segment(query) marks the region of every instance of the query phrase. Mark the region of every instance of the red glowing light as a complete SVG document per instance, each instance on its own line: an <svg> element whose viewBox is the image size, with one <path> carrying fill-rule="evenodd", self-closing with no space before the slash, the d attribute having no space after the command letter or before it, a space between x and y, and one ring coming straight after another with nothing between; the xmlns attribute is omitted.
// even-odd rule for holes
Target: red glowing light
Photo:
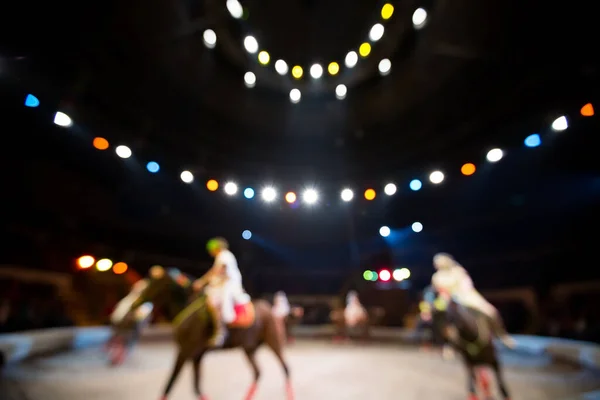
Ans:
<svg viewBox="0 0 600 400"><path fill-rule="evenodd" d="M381 270L379 273L379 279L384 282L386 282L390 280L391 278L391 274L389 270Z"/></svg>

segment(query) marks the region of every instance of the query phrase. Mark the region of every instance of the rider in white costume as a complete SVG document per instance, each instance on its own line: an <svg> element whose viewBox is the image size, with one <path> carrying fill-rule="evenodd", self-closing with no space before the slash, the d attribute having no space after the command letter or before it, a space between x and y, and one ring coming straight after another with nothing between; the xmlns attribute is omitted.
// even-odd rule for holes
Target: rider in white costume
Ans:
<svg viewBox="0 0 600 400"><path fill-rule="evenodd" d="M119 302L111 314L110 319L111 323L117 324L123 320L123 319L128 313L135 302L148 285L148 280L142 279L134 284L129 294L120 301ZM136 322L144 321L150 315L153 310L153 304L147 301L135 310L134 318Z"/></svg>
<svg viewBox="0 0 600 400"><path fill-rule="evenodd" d="M194 289L199 290L206 285L208 285L206 291L209 301L217 313L221 324L217 327L217 332L212 341L211 345L215 347L222 346L226 338L226 330L225 326L234 322L236 315L234 307L236 303L244 304L250 301L250 297L245 292L243 288L241 275L236 258L229 249L228 242L222 238L213 238L207 244L207 250L214 259L213 265L208 272L194 283Z"/></svg>
<svg viewBox="0 0 600 400"><path fill-rule="evenodd" d="M356 324L359 320L365 316L365 312L364 308L360 302L357 292L352 290L347 294L346 303L346 307L344 311L344 317L348 325L352 325Z"/></svg>
<svg viewBox="0 0 600 400"><path fill-rule="evenodd" d="M286 295L283 291L278 291L280 292L275 293L274 298L273 313L276 318L280 318L282 319L288 317L291 311L291 308L288 299Z"/></svg>
<svg viewBox="0 0 600 400"><path fill-rule="evenodd" d="M454 299L457 303L481 312L489 317L493 328L499 338L506 346L511 348L515 346L515 342L507 333L505 329L498 310L481 295L475 288L472 279L464 268L448 254L444 253L439 253L434 256L433 263L436 270L432 278L432 284L442 296L448 296Z"/></svg>

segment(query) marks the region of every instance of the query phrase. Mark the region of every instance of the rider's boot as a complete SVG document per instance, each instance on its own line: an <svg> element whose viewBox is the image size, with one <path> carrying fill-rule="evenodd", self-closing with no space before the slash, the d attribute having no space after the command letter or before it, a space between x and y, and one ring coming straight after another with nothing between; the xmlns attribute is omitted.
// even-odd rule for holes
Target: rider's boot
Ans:
<svg viewBox="0 0 600 400"><path fill-rule="evenodd" d="M214 311L215 313L215 332L213 336L209 341L209 346L214 348L218 348L223 346L225 342L227 335L227 330L225 324L222 320L221 313L219 309L215 307Z"/></svg>

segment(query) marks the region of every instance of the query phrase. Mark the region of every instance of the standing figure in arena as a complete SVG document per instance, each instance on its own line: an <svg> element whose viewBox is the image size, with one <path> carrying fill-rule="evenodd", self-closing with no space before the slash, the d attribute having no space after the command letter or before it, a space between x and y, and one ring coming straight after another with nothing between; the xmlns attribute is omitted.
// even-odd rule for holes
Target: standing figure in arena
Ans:
<svg viewBox="0 0 600 400"><path fill-rule="evenodd" d="M452 298L455 302L465 307L473 309L482 313L488 317L491 327L496 335L506 347L514 348L516 344L514 340L507 333L498 310L491 304L476 290L470 277L466 270L451 256L445 253L437 253L433 259L433 263L436 270L432 278L432 285L441 296L448 299Z"/></svg>
<svg viewBox="0 0 600 400"><path fill-rule="evenodd" d="M347 326L352 327L356 326L360 322L364 321L367 317L366 311L359 299L358 295L356 291L351 291L347 294L346 301L346 307L344 311L344 316Z"/></svg>
<svg viewBox="0 0 600 400"><path fill-rule="evenodd" d="M280 333L281 337L288 337L286 322L291 312L291 308L288 299L286 295L283 291L279 291L274 294L273 307L272 312L277 324L277 327Z"/></svg>
<svg viewBox="0 0 600 400"><path fill-rule="evenodd" d="M110 322L113 329L113 335L107 343L107 351L108 349L111 364L115 365L120 364L124 361L126 355L133 347L139 338L141 331L149 322L154 307L151 302L146 302L132 311L132 306L147 287L150 282L146 279L142 279L134 284L129 294L118 303L110 316Z"/></svg>
<svg viewBox="0 0 600 400"><path fill-rule="evenodd" d="M227 325L233 323L236 318L235 304L245 304L250 302L250 298L243 289L241 272L240 272L236 258L230 250L228 242L224 238L218 237L208 241L207 246L207 251L214 259L213 267L202 277L194 282L194 289L199 290L207 285L206 293L210 304L214 310L217 316L218 324L215 334L210 344L213 347L222 347L227 336Z"/></svg>

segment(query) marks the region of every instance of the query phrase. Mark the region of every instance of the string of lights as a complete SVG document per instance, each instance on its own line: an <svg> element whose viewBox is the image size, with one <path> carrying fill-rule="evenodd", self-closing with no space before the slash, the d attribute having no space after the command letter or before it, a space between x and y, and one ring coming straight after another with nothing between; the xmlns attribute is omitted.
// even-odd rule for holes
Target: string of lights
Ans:
<svg viewBox="0 0 600 400"><path fill-rule="evenodd" d="M359 63L359 58L366 59L371 54L372 48L384 35L385 27L381 22L377 22L370 29L367 40L361 43L355 50L350 50L346 55L343 63L348 70L353 68ZM284 77L291 71L292 79L301 80L305 75L304 70L308 69L311 79L318 80L324 76L324 68L320 63L314 63L308 68L296 64L290 69L288 62L282 59L278 59L273 63L276 73ZM244 48L250 54L256 57L259 64L265 67L271 63L271 54L260 46L258 40L252 35L246 35L243 41ZM227 9L234 19L248 19L248 10L244 8L238 0L227 0L226 5ZM417 30L422 28L426 25L428 16L426 9L419 8L414 11L412 18L413 27ZM206 47L213 50L217 44L217 36L214 30L208 29L203 32L203 40ZM394 5L387 3L382 6L380 13L382 22L388 21L394 13ZM390 59L384 58L378 64L379 73L384 77L390 73L392 66ZM247 88L255 88L257 81L256 73L247 71L244 76L244 82ZM332 61L327 64L327 72L332 77L337 76L341 70L341 62ZM346 98L348 88L343 84L338 84L335 89L336 98L342 100ZM289 94L290 100L294 105L300 102L302 95L300 89L292 88Z"/></svg>
<svg viewBox="0 0 600 400"><path fill-rule="evenodd" d="M273 203L280 199L292 205L300 201L307 206L317 206L321 199L316 187L308 187L299 195L292 191L282 193L276 186L266 185L260 188L244 187L233 181L220 182L216 179L208 179L205 184L207 191L216 192L221 188L227 196L236 196L240 194L248 200L252 200L258 194L264 203ZM443 170L434 170L422 177L416 177L408 182L408 187L413 191L419 191L427 184L435 186L442 184L446 178ZM556 118L550 126L552 132L561 132L567 130L569 126L569 119L565 114ZM66 128L73 126L73 120L65 113L59 111L54 114L54 124ZM488 163L498 163L504 156L505 151L500 148L492 148L487 152L486 159ZM542 134L534 133L527 136L523 142L527 148L536 148L542 144ZM127 145L119 145L113 148L117 156L123 159L132 158L133 152ZM102 137L95 137L92 143L93 147L100 151L105 151L111 148L109 141ZM344 202L351 202L355 197L355 190L349 187L340 189L340 199ZM463 176L471 176L476 173L477 168L474 162L468 162L459 167ZM394 196L399 188L394 182L388 182L383 185L383 193L387 196ZM194 174L188 170L183 170L180 174L181 181L187 184L192 184L196 181ZM146 163L146 170L152 174L160 173L161 168L157 161L151 160ZM582 117L590 117L594 115L594 109L592 103L587 103L581 108L580 113ZM375 188L369 187L364 190L363 195L367 201L373 201L379 194ZM30 93L25 100L25 106L34 108L40 105L39 99ZM414 232L420 232L423 227L416 223L412 227ZM380 234L385 237L385 229Z"/></svg>

